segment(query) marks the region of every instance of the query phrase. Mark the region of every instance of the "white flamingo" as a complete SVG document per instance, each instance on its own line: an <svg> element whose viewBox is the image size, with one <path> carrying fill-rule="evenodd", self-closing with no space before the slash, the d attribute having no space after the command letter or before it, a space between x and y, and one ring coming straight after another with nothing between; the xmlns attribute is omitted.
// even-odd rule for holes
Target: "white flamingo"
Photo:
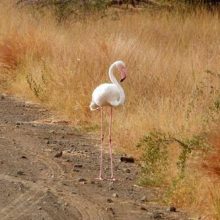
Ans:
<svg viewBox="0 0 220 220"><path fill-rule="evenodd" d="M116 79L113 73L114 69L118 69L121 75L121 79L120 82L123 82L127 75L127 71L125 65L123 61L116 61L110 66L109 71L109 77L112 83L106 83L102 84L95 88L95 89L92 94L92 100L90 106L90 110L93 111L99 109L100 109L101 113L101 137L100 158L100 167L99 178L97 179L103 180L102 176L103 146L104 135L103 134L103 107L106 106L110 106L110 112L109 133L109 150L111 162L111 179L114 180L113 169L112 147L111 133L112 121L112 107L116 107L124 104L125 98L125 94L123 89L119 82Z"/></svg>

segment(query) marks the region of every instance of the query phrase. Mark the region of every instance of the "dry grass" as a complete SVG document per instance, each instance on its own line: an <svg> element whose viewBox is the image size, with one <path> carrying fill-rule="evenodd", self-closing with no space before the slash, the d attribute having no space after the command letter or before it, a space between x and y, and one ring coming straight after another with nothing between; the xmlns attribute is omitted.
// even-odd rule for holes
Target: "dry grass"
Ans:
<svg viewBox="0 0 220 220"><path fill-rule="evenodd" d="M182 137L187 137L212 130L219 117L218 103L220 87L219 69L220 51L220 25L218 16L203 11L186 16L177 14L159 13L125 13L116 20L117 16L109 16L100 20L88 19L81 21L71 20L64 24L57 24L52 14L42 17L38 14L33 15L28 12L15 9L7 3L0 3L0 82L4 90L29 98L37 100L67 116L76 124L82 124L92 126L96 126L99 120L99 113L91 113L88 108L92 91L100 82L109 81L107 73L108 67L112 62L119 59L124 60L127 65L129 76L123 85L126 92L126 105L115 112L114 126L115 145L126 149L130 152L136 151L135 145L142 136L148 131L156 130ZM215 197L208 192L211 200Z"/></svg>

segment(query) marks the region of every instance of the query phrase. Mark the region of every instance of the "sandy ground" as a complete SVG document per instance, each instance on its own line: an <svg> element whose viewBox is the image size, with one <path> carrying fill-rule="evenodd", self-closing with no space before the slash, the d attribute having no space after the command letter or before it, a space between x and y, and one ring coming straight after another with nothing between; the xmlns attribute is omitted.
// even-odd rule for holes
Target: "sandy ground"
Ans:
<svg viewBox="0 0 220 220"><path fill-rule="evenodd" d="M52 113L38 105L32 104L10 96L0 95L0 220L12 219L21 220L67 220L89 219L93 220L104 219L119 219L134 220L157 219L189 219L185 213L178 210L174 212L169 211L169 207L163 207L158 205L157 198L158 193L154 190L147 188L138 187L136 183L139 170L137 163L126 163L120 161L120 155L115 155L114 160L115 168L116 182L112 182L108 180L101 181L95 180L99 169L99 159L98 139L90 134L83 134L78 131L63 121L51 121ZM109 176L109 158L107 154L104 157L105 173Z"/></svg>

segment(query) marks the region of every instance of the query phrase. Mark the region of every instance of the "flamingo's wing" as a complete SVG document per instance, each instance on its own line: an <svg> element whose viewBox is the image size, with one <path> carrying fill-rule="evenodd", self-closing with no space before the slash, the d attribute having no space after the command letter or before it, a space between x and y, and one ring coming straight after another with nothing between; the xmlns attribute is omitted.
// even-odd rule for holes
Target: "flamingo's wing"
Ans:
<svg viewBox="0 0 220 220"><path fill-rule="evenodd" d="M120 94L118 88L114 84L110 84L106 83L107 84L102 84L95 89L92 95L92 100L96 105L101 106L111 105L115 106L118 102L120 98Z"/></svg>

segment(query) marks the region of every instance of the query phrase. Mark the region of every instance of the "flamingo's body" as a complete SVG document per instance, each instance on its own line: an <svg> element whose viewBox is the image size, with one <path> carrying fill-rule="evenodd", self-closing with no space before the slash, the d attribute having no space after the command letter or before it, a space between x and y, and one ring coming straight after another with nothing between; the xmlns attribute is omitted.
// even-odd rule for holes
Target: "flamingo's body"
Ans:
<svg viewBox="0 0 220 220"><path fill-rule="evenodd" d="M91 110L95 110L100 107L109 106L117 106L120 99L120 93L116 85L115 84L105 83L106 84L102 84L96 88L93 92L92 97L92 101L90 107Z"/></svg>
<svg viewBox="0 0 220 220"><path fill-rule="evenodd" d="M93 91L92 96L92 100L90 106L90 110L93 111L99 109L101 110L101 145L100 166L100 170L99 179L102 179L102 162L103 140L104 138L103 133L103 129L102 125L103 121L103 107L106 106L110 106L111 110L110 115L109 138L110 155L111 161L111 179L114 179L113 174L112 150L111 141L111 135L112 113L112 107L116 107L124 104L125 98L125 94L123 89L120 84L116 79L112 71L116 68L120 71L121 75L121 83L126 77L127 73L124 62L122 61L116 61L110 66L109 71L109 76L112 83L105 83L100 85Z"/></svg>

